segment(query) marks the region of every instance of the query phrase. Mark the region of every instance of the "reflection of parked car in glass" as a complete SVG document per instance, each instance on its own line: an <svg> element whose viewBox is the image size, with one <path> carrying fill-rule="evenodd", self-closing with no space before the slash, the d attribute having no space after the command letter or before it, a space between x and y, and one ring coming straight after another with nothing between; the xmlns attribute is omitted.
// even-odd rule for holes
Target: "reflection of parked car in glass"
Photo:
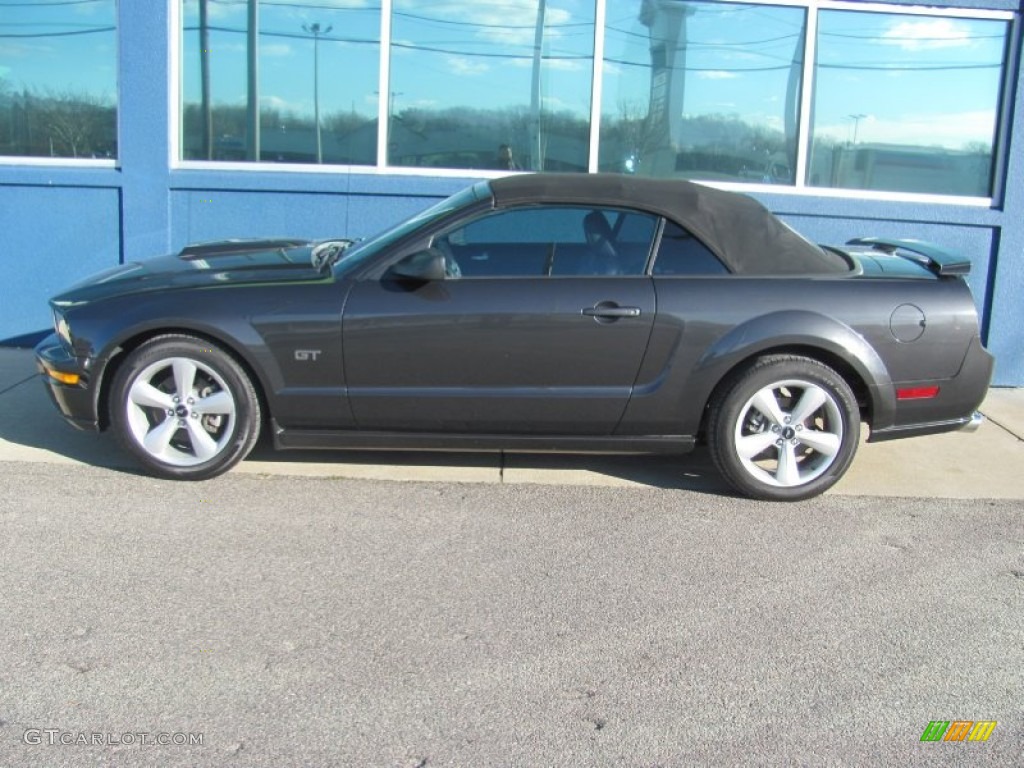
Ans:
<svg viewBox="0 0 1024 768"><path fill-rule="evenodd" d="M680 453L706 441L721 473L741 494L789 501L819 494L839 480L854 458L862 421L870 425L870 441L953 430L978 423L973 416L987 389L993 360L981 345L977 312L964 276L970 263L935 246L912 241L859 240L841 247L819 247L803 239L751 198L683 182L618 175L518 175L479 183L375 237L360 242L275 240L198 244L173 255L121 266L53 298L56 332L36 347L40 367L58 408L74 425L111 430L154 475L197 480L224 472L246 457L265 423L278 448L417 448Z"/></svg>

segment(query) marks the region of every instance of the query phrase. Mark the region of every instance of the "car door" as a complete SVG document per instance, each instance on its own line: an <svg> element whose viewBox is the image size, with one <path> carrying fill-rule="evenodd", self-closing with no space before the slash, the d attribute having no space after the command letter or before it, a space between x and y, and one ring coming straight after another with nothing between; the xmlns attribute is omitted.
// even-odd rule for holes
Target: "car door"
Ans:
<svg viewBox="0 0 1024 768"><path fill-rule="evenodd" d="M575 206L530 206L480 214L423 242L447 255L450 276L442 281L404 281L385 277L361 280L354 286L346 304L343 325L343 348L349 396L356 422L362 429L507 434L603 435L612 433L626 408L649 339L656 307L652 280L645 274L658 219L643 213ZM593 229L598 216L605 220L600 232L588 232L587 216Z"/></svg>

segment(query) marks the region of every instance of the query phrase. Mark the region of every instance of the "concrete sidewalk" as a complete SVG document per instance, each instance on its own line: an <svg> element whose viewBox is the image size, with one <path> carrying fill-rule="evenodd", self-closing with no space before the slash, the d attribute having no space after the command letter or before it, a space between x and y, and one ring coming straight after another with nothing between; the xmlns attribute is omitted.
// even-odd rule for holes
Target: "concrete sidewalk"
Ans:
<svg viewBox="0 0 1024 768"><path fill-rule="evenodd" d="M713 492L727 491L704 449L684 457L479 454L407 452L277 452L262 444L234 471L259 474L403 480L623 486L639 485ZM1024 389L993 389L981 407L988 419L976 433L955 433L862 446L849 473L830 493L850 495L967 498L1024 498ZM31 350L0 348L0 461L76 463L138 471L131 458L121 451L111 435L79 432L64 423L49 400L37 375Z"/></svg>

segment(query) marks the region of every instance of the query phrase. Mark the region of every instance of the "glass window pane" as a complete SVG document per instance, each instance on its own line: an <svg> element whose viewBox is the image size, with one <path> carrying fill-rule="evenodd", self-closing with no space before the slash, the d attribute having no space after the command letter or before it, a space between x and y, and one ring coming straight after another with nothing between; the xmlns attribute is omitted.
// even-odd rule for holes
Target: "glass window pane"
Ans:
<svg viewBox="0 0 1024 768"><path fill-rule="evenodd" d="M335 0L313 3L297 0L258 2L258 64L251 74L248 61L249 5L245 0L182 0L182 48L182 158L188 160L251 161L301 163L376 164L380 15L380 3L366 0ZM250 77L256 81L259 106L259 137L250 136L248 98Z"/></svg>
<svg viewBox="0 0 1024 768"><path fill-rule="evenodd" d="M653 269L653 274L662 276L679 275L709 275L726 274L727 270L714 254L701 242L690 233L673 222L667 222L662 235Z"/></svg>
<svg viewBox="0 0 1024 768"><path fill-rule="evenodd" d="M33 3L5 4L0 11L0 155L72 158L114 158L117 152L116 124L117 66L116 5L114 0L84 0L73 5Z"/></svg>
<svg viewBox="0 0 1024 768"><path fill-rule="evenodd" d="M562 206L525 208L488 214L435 239L434 244L457 261L463 277L509 277L643 275L658 220L651 215L630 211Z"/></svg>
<svg viewBox="0 0 1024 768"><path fill-rule="evenodd" d="M601 124L600 170L664 177L793 184L799 109L806 11L801 8L709 2L669 2L662 0L608 0Z"/></svg>
<svg viewBox="0 0 1024 768"><path fill-rule="evenodd" d="M429 2L418 0L396 0L393 9L388 164L403 166L513 170L587 171L594 23L594 0L472 0Z"/></svg>
<svg viewBox="0 0 1024 768"><path fill-rule="evenodd" d="M991 190L992 162L1008 23L1003 21L839 11L821 12L814 100L813 141L807 176L810 186L979 196L988 196Z"/></svg>

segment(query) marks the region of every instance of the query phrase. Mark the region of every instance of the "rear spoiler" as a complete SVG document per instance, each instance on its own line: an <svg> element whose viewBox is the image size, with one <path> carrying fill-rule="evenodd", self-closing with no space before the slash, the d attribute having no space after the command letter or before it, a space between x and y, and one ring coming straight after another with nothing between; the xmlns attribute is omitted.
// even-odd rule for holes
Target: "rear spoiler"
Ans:
<svg viewBox="0 0 1024 768"><path fill-rule="evenodd" d="M285 238L277 239L238 239L200 243L186 246L178 254L180 258L188 260L237 254L288 249L309 244L308 240Z"/></svg>
<svg viewBox="0 0 1024 768"><path fill-rule="evenodd" d="M849 240L847 245L864 245L892 255L897 255L920 264L939 276L965 276L969 274L972 264L967 258L949 251L935 244L914 239L882 238L867 237Z"/></svg>

